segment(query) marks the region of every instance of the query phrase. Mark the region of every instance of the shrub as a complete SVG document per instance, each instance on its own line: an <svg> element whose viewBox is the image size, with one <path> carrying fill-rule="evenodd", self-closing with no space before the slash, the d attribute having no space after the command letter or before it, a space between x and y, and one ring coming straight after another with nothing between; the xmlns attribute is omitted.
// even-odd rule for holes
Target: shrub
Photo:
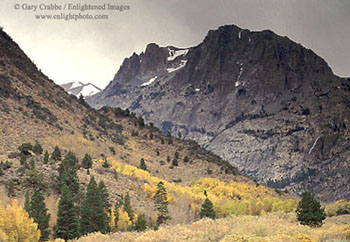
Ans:
<svg viewBox="0 0 350 242"><path fill-rule="evenodd" d="M1 169L6 170L12 167L12 162L6 161L5 163L3 162L0 163L0 168L3 168Z"/></svg>
<svg viewBox="0 0 350 242"><path fill-rule="evenodd" d="M139 232L146 230L147 226L145 216L143 213L142 215L140 215L138 216L136 221L135 224L135 230Z"/></svg>
<svg viewBox="0 0 350 242"><path fill-rule="evenodd" d="M27 188L32 188L36 189L45 190L49 187L48 183L46 182L42 173L38 173L37 170L33 169L26 171L26 176L24 180L24 186L29 187Z"/></svg>
<svg viewBox="0 0 350 242"><path fill-rule="evenodd" d="M55 161L60 161L62 158L61 152L58 146L57 145L54 149L54 150L51 155L51 159Z"/></svg>
<svg viewBox="0 0 350 242"><path fill-rule="evenodd" d="M35 145L33 147L33 152L37 155L41 155L43 151L41 144L37 141L36 141Z"/></svg>
<svg viewBox="0 0 350 242"><path fill-rule="evenodd" d="M30 151L34 150L33 149L32 145L29 143L23 143L22 145L18 147L18 149L20 152L21 153L25 155L31 155Z"/></svg>
<svg viewBox="0 0 350 242"><path fill-rule="evenodd" d="M26 155L22 153L20 155L20 164L23 165L26 163Z"/></svg>
<svg viewBox="0 0 350 242"><path fill-rule="evenodd" d="M105 157L103 164L101 165L105 168L110 168L111 165L109 164L106 158Z"/></svg>
<svg viewBox="0 0 350 242"><path fill-rule="evenodd" d="M47 164L49 161L49 154L47 150L46 150L44 155L43 162L45 164Z"/></svg>
<svg viewBox="0 0 350 242"><path fill-rule="evenodd" d="M144 158L141 158L140 163L140 169L145 170L147 170L147 164L146 166Z"/></svg>
<svg viewBox="0 0 350 242"><path fill-rule="evenodd" d="M16 152L11 152L8 156L9 159L12 159L20 157L20 153Z"/></svg>
<svg viewBox="0 0 350 242"><path fill-rule="evenodd" d="M190 157L186 156L184 158L184 163L188 163L189 162L189 158Z"/></svg>
<svg viewBox="0 0 350 242"><path fill-rule="evenodd" d="M82 161L82 167L86 169L90 169L92 166L92 159L90 155L89 154L85 154L85 155Z"/></svg>
<svg viewBox="0 0 350 242"><path fill-rule="evenodd" d="M114 147L109 147L110 150L113 156L114 154L115 156L116 152Z"/></svg>
<svg viewBox="0 0 350 242"><path fill-rule="evenodd" d="M11 197L15 196L15 183L13 179L10 180L5 183L5 187L7 190L7 194L10 198Z"/></svg>

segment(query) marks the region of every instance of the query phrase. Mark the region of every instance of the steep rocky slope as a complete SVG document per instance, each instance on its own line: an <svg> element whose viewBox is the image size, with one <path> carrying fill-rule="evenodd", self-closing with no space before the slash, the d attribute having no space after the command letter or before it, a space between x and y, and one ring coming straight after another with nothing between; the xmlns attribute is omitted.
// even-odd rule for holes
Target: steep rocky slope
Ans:
<svg viewBox="0 0 350 242"><path fill-rule="evenodd" d="M152 122L163 131L176 135L180 132L182 137L194 139L207 149L219 155L253 178L279 188L285 188L298 193L305 189L311 189L326 200L338 199L350 196L349 174L350 170L349 135L350 80L335 76L325 61L311 50L307 49L285 37L279 36L270 31L254 32L232 25L209 31L203 42L197 46L186 49L180 49L172 46L162 47L151 43L141 55L134 54L125 60L114 78L103 92L88 98L88 103L97 108L104 106L116 106L129 109L143 115L147 121Z"/></svg>

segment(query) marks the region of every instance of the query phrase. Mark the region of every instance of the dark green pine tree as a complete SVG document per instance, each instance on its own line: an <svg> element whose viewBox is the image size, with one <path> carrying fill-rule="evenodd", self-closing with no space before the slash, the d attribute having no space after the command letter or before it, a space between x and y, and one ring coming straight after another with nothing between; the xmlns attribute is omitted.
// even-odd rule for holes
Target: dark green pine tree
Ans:
<svg viewBox="0 0 350 242"><path fill-rule="evenodd" d="M296 210L298 222L299 220L301 224L306 225L313 227L318 227L322 226L323 221L326 217L324 209L325 208L321 208L320 202L315 199L313 194L309 192L305 192L302 194L302 198L299 202Z"/></svg>
<svg viewBox="0 0 350 242"><path fill-rule="evenodd" d="M30 213L30 198L29 191L27 189L25 196L24 209L29 215Z"/></svg>
<svg viewBox="0 0 350 242"><path fill-rule="evenodd" d="M128 215L131 221L133 221L134 217L134 213L131 205L129 193L128 192L124 198L123 206L123 210L128 213Z"/></svg>
<svg viewBox="0 0 350 242"><path fill-rule="evenodd" d="M41 144L37 141L36 141L34 146L33 147L33 152L37 155L41 155L43 151Z"/></svg>
<svg viewBox="0 0 350 242"><path fill-rule="evenodd" d="M158 229L158 227L162 224L167 222L167 221L172 218L169 216L168 207L167 192L164 186L164 184L163 182L159 182L157 186L157 191L154 197L155 201L155 210L159 211L158 212L158 215L155 228Z"/></svg>
<svg viewBox="0 0 350 242"><path fill-rule="evenodd" d="M135 230L139 232L146 230L147 226L146 219L145 220L145 215L143 214L138 216L134 226Z"/></svg>
<svg viewBox="0 0 350 242"><path fill-rule="evenodd" d="M44 154L44 156L43 163L46 164L49 162L49 154L47 150L46 150Z"/></svg>
<svg viewBox="0 0 350 242"><path fill-rule="evenodd" d="M85 155L82 161L82 167L86 169L90 169L92 166L92 159L90 155L89 154L85 154Z"/></svg>
<svg viewBox="0 0 350 242"><path fill-rule="evenodd" d="M102 200L100 191L98 188L94 177L91 177L90 181L88 185L86 195L81 208L81 218L80 222L81 228L81 234L84 235L95 232L99 231L103 233L108 232L108 225L106 217L106 214L104 210L104 204Z"/></svg>
<svg viewBox="0 0 350 242"><path fill-rule="evenodd" d="M202 207L200 213L200 218L209 217L207 218L215 219L216 217L216 213L213 207L213 204L207 197L202 205Z"/></svg>
<svg viewBox="0 0 350 242"><path fill-rule="evenodd" d="M79 180L77 176L77 173L79 161L78 160L74 153L70 151L65 157L60 164L58 170L59 174L58 179L58 184L59 190L64 184L67 185L70 190L72 194L78 194L79 192Z"/></svg>
<svg viewBox="0 0 350 242"><path fill-rule="evenodd" d="M51 159L55 161L60 161L62 158L61 152L58 146L57 145L54 149L54 150L51 155Z"/></svg>
<svg viewBox="0 0 350 242"><path fill-rule="evenodd" d="M49 224L50 218L50 214L49 214L45 204L45 199L42 193L38 190L36 190L32 195L30 203L30 210L29 214L34 220L38 225L38 228L41 232L40 241L46 241L49 239L50 231Z"/></svg>
<svg viewBox="0 0 350 242"><path fill-rule="evenodd" d="M115 204L114 208L115 212L114 210L115 216L115 224L117 225L119 218L119 208L123 206L123 201L122 199L118 199L118 200Z"/></svg>
<svg viewBox="0 0 350 242"><path fill-rule="evenodd" d="M109 222L109 218L107 214L107 213L110 214L111 212L111 206L112 206L110 202L108 189L107 188L105 185L104 181L101 180L98 185L98 187L100 195L102 201L105 214L105 216L107 227L108 232L110 232ZM105 232L107 232L106 230Z"/></svg>
<svg viewBox="0 0 350 242"><path fill-rule="evenodd" d="M141 158L140 163L140 169L145 170L147 170L147 164L146 166L144 158Z"/></svg>
<svg viewBox="0 0 350 242"><path fill-rule="evenodd" d="M61 191L60 201L59 202L57 216L57 223L55 229L55 238L60 238L65 240L69 240L80 237L79 226L79 220L77 214L77 210L74 204L74 200L69 188L65 185L63 185Z"/></svg>
<svg viewBox="0 0 350 242"><path fill-rule="evenodd" d="M108 210L109 210L111 206L109 197L109 193L107 187L106 187L104 182L102 179L99 183L98 187L100 192L102 201L103 203L103 207Z"/></svg>

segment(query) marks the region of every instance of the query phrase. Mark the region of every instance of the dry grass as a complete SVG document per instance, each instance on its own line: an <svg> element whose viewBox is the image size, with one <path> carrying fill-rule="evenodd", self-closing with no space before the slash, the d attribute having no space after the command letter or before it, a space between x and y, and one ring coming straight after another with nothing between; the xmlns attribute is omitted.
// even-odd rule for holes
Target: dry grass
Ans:
<svg viewBox="0 0 350 242"><path fill-rule="evenodd" d="M167 226L161 227L158 231L148 230L142 233L132 232L117 233L109 235L94 234L81 238L76 242L90 242L94 241L105 242L119 241L124 242L140 241L144 242L189 241L221 241L225 242L236 241L271 241L275 242L294 241L350 241L350 215L345 215L331 218L327 218L324 225L320 228L312 228L298 224L294 214L276 213L259 216L237 216L216 220L204 219L188 225L183 225Z"/></svg>

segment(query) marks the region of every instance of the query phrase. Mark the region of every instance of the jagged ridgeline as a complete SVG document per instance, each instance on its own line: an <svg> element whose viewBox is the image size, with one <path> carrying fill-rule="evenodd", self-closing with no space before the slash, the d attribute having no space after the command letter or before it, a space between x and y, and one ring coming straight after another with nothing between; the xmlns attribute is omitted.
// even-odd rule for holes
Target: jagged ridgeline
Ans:
<svg viewBox="0 0 350 242"><path fill-rule="evenodd" d="M312 190L324 200L332 200L350 197L349 175L350 169L349 154L349 124L350 79L336 76L325 61L311 50L285 37L281 37L270 31L254 32L231 25L209 31L202 43L191 48L161 47L153 43L148 45L143 53L126 58L116 75L104 91L87 99L88 103L97 108L107 105L123 107L142 115L147 122L152 122L165 133L169 132L176 136L179 132L183 137L196 140L200 145L213 152L237 167L243 173L259 181L276 188L286 188L295 193L299 193L306 189Z"/></svg>

